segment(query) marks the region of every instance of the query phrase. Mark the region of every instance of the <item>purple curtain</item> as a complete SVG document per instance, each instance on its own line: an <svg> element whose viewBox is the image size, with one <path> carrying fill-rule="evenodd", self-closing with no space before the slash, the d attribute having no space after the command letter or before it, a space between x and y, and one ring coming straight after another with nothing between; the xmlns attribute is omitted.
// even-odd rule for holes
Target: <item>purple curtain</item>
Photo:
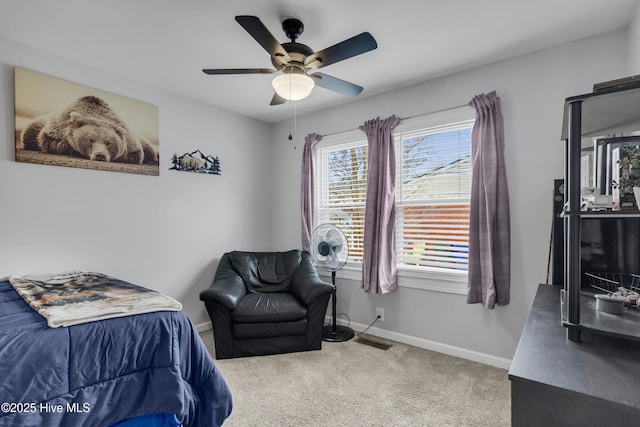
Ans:
<svg viewBox="0 0 640 427"><path fill-rule="evenodd" d="M500 99L494 91L488 94L482 94L473 98L469 104L476 110L476 120L471 134L472 150L472 177L469 240L468 287L467 304L482 303L487 309L493 309L495 305L507 305L510 300L510 223L509 200L504 159L504 138L503 119L500 106Z"/></svg>
<svg viewBox="0 0 640 427"><path fill-rule="evenodd" d="M306 251L310 251L310 240L313 229L313 222L315 194L314 189L316 145L323 137L315 133L311 133L305 137L305 144L303 150L301 181L301 206L302 240L302 249Z"/></svg>
<svg viewBox="0 0 640 427"><path fill-rule="evenodd" d="M368 140L368 162L364 230L363 277L362 287L366 292L384 294L397 289L396 266L395 194L395 155L393 130L401 120L393 116L383 120L377 118L366 122L360 129L365 132Z"/></svg>

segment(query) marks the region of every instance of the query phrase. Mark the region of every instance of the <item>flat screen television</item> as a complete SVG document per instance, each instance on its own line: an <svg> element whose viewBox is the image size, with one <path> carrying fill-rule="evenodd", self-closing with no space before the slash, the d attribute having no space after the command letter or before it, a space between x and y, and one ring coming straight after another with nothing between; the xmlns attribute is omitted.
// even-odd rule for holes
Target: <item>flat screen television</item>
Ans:
<svg viewBox="0 0 640 427"><path fill-rule="evenodd" d="M640 217L618 217L614 218L592 217L584 217L581 221L581 286L583 291L600 292L590 285L598 283L591 275L605 278L612 274L623 275L622 280L631 280L631 274L640 275ZM560 196L560 191L562 180L556 180L554 194L553 237L552 246L553 284L564 285L564 232L563 219L559 216L562 210L563 200Z"/></svg>
<svg viewBox="0 0 640 427"><path fill-rule="evenodd" d="M621 284L627 287L634 281L633 274L640 275L640 218L634 217L627 217L623 218L584 218L581 222L581 281L583 290L599 291L590 285L598 286L610 290L612 285L606 280L611 279L624 282Z"/></svg>

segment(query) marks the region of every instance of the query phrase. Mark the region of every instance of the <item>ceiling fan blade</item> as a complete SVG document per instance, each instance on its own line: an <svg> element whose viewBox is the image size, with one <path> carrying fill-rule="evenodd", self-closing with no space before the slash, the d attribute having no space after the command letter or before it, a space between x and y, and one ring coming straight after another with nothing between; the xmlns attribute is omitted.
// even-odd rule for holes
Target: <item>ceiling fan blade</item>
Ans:
<svg viewBox="0 0 640 427"><path fill-rule="evenodd" d="M363 91L363 87L354 84L323 73L314 73L309 76L314 78L315 84L326 89L339 93L346 96L351 96L353 97L359 95Z"/></svg>
<svg viewBox="0 0 640 427"><path fill-rule="evenodd" d="M305 66L313 68L320 68L370 51L377 48L377 43L371 34L367 32L362 33L344 41L308 56L305 61Z"/></svg>
<svg viewBox="0 0 640 427"><path fill-rule="evenodd" d="M244 74L272 74L276 72L276 70L265 68L252 68L248 69L204 69L202 70L205 74L214 75Z"/></svg>
<svg viewBox="0 0 640 427"><path fill-rule="evenodd" d="M271 106L278 105L285 103L287 100L276 93L274 93L274 95L272 99L270 104Z"/></svg>
<svg viewBox="0 0 640 427"><path fill-rule="evenodd" d="M243 15L235 17L236 21L273 57L278 57L283 63L288 63L291 59L287 52L261 21L260 19L254 16L248 16Z"/></svg>

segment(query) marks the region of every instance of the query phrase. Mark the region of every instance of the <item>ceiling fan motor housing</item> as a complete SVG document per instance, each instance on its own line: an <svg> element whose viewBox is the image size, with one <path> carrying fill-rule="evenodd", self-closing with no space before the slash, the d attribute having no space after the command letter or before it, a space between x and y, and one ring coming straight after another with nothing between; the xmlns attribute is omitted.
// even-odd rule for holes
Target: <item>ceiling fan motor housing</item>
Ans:
<svg viewBox="0 0 640 427"><path fill-rule="evenodd" d="M276 55L271 57L272 63L277 70L281 70L288 65L297 65L304 70L304 65L305 59L309 56L314 53L312 49L305 45L300 43L292 42L287 43L282 43L282 47L287 51L292 60L288 62L282 61L280 57Z"/></svg>

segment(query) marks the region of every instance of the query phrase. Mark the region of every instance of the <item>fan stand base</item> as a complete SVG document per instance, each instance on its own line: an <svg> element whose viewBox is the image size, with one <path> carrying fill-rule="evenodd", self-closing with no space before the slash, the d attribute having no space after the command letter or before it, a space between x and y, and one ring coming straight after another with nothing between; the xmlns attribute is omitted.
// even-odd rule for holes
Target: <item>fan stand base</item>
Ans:
<svg viewBox="0 0 640 427"><path fill-rule="evenodd" d="M350 328L343 326L338 325L336 326L325 326L323 330L323 341L332 342L342 342L350 340L354 337L354 331Z"/></svg>
<svg viewBox="0 0 640 427"><path fill-rule="evenodd" d="M350 328L345 326L337 325L337 305L336 296L337 294L335 286L336 271L332 270L332 281L334 288L332 296L332 325L324 326L323 331L323 341L334 342L342 342L350 340L354 337L354 331Z"/></svg>

